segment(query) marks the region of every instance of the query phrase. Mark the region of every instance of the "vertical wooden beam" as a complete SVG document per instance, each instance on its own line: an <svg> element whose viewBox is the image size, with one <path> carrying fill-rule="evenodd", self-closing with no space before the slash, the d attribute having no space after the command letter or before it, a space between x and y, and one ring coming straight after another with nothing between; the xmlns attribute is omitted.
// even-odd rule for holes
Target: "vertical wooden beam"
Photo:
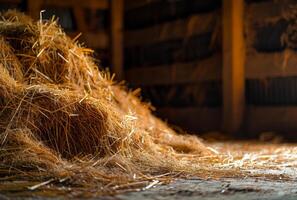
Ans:
<svg viewBox="0 0 297 200"><path fill-rule="evenodd" d="M35 20L40 19L40 13L43 1L41 0L28 0L27 3L28 14Z"/></svg>
<svg viewBox="0 0 297 200"><path fill-rule="evenodd" d="M123 24L124 0L110 0L111 20L111 35L110 39L111 45L110 44L111 56L111 64L112 70L116 75L117 80L121 80L124 78L123 67Z"/></svg>
<svg viewBox="0 0 297 200"><path fill-rule="evenodd" d="M223 71L222 75L223 85L223 129L225 132L232 133L236 132L240 129L242 125L244 112L245 102L245 55L244 32L244 0L223 0Z"/></svg>
<svg viewBox="0 0 297 200"><path fill-rule="evenodd" d="M76 4L76 5L73 6L73 10L75 19L76 21L77 27L79 32L86 33L87 29L87 26L85 22L84 10L83 9L81 6Z"/></svg>

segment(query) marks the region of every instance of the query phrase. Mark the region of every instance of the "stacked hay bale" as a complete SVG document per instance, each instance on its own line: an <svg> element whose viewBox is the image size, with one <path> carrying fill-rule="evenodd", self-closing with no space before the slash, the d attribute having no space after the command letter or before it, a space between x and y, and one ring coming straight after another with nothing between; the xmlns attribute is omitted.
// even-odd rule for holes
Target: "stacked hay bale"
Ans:
<svg viewBox="0 0 297 200"><path fill-rule="evenodd" d="M21 175L22 179L44 179L49 177L58 178L68 178L76 183L84 183L87 178L89 183L96 183L101 187L109 183L106 187L110 188L120 183L140 180L165 172L178 172L183 171L191 165L189 161L180 161L180 154L189 153L200 155L209 154L208 150L197 138L188 136L179 136L164 123L152 115L148 105L142 103L134 92L128 92L124 86L114 83L108 72L99 71L91 56L93 51L77 44L76 39L70 40L54 21L41 21L35 22L22 14L11 11L1 14L0 30L1 34L0 43L0 120L0 160L1 176L14 177Z"/></svg>

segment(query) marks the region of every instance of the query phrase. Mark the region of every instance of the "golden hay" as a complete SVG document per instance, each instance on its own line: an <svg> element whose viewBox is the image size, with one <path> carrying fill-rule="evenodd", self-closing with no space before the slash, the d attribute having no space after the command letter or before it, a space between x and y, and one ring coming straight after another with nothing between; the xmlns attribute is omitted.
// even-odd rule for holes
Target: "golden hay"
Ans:
<svg viewBox="0 0 297 200"><path fill-rule="evenodd" d="M296 158L297 148L287 145L281 146L252 144L248 143L235 145L230 143L208 144L207 148L197 137L177 134L163 122L152 115L148 104L142 103L134 92L129 92L121 85L114 83L107 72L100 71L91 57L92 51L79 45L75 39L71 40L60 28L54 20L34 22L27 17L14 11L9 11L1 15L0 30L0 181L23 180L42 183L29 188L34 189L50 183L73 185L77 187L95 187L97 195L118 192L141 187L148 188L160 183L168 181L172 177L183 175L195 175L203 178L231 176L274 176L252 170L270 169L283 171L288 168L297 168Z"/></svg>
<svg viewBox="0 0 297 200"><path fill-rule="evenodd" d="M133 92L127 92L124 87L113 82L107 72L99 71L91 56L92 51L81 46L76 42L67 37L54 20L34 22L23 14L11 11L2 14L2 20L0 24L0 57L1 61L0 66L0 128L1 132L0 165L2 176L20 176L29 180L39 179L34 175L39 174L41 180L50 177L59 179L67 177L75 183L80 184L87 180L102 186L107 184L111 187L120 183L143 180L163 173L183 171L187 164L179 161L176 155L182 153L190 153L202 156L210 155L210 151L195 137L178 135L164 123L152 115L148 105L141 102Z"/></svg>

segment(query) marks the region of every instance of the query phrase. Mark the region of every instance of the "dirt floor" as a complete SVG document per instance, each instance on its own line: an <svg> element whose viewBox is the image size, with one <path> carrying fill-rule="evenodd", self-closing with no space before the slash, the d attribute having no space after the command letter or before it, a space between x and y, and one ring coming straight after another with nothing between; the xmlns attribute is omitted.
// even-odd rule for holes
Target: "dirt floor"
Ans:
<svg viewBox="0 0 297 200"><path fill-rule="evenodd" d="M203 200L224 199L232 200L243 199L253 200L260 199L297 199L297 182L291 181L269 181L257 179L252 179L248 178L246 179L234 179L212 180L207 181L194 179L195 180L179 180L169 185L157 187L143 192L119 195L119 199L162 199L186 199L190 200L199 199Z"/></svg>
<svg viewBox="0 0 297 200"><path fill-rule="evenodd" d="M132 191L110 196L99 197L98 193L100 189L92 189L71 187L61 183L53 185L50 182L37 188L32 191L29 187L41 184L40 182L8 181L2 181L0 176L0 200L5 199L24 199L28 200L43 199L79 199L134 200L142 199L146 200L153 199L163 200L180 199L186 199L190 200L199 199L203 200L222 199L230 200L245 199L249 200L264 199L297 199L297 149L296 144L266 144L246 142L229 143L227 142L219 143L207 144L216 151L223 152L229 152L224 165L233 169L238 168L237 175L242 171L249 172L239 176L229 176L225 174L224 178L201 179L196 177L188 179L176 179L168 184L162 184L158 181L150 183L137 191ZM215 169L215 163L209 166Z"/></svg>
<svg viewBox="0 0 297 200"><path fill-rule="evenodd" d="M155 180L143 187L137 191L135 190L115 195L105 196L103 197L99 195L100 189L79 188L75 186L70 187L63 183L54 185L50 182L33 190L29 190L33 186L40 185L40 182L8 181L2 181L0 176L0 200L5 199L43 199L104 199L109 200L114 199L118 200L159 199L157 200L186 199L190 200L199 199L203 200L222 199L230 200L245 199L249 200L264 199L297 199L297 148L296 144L284 144L258 143L249 141L244 142L221 142L207 143L208 146L212 148L214 152L220 151L225 161L219 164L218 170L223 166L234 171L236 176L229 176L234 173L227 173L221 178L214 178L210 179L193 177L189 179L177 179L173 180L168 184L163 184ZM203 158L197 157L201 163L208 162L207 157ZM209 165L210 170L216 169L217 162ZM241 175L240 172L246 172Z"/></svg>
<svg viewBox="0 0 297 200"><path fill-rule="evenodd" d="M297 182L293 180L287 181L281 180L270 181L270 180L250 178L239 179L229 178L225 178L220 180L205 180L197 179L185 180L179 179L167 185L157 185L154 187L147 190L122 194L114 196L109 196L94 198L85 198L88 199L103 199L110 200L114 199L119 200L135 200L142 199L146 200L153 199L159 200L184 199L190 200L199 199L203 200L224 199L233 200L241 199L254 200L259 199L263 200L268 199L297 199ZM0 191L0 199L53 199L62 199L66 198L60 195L50 197L40 196L38 191L33 192L16 190L12 191L6 191ZM78 196L77 199L81 199Z"/></svg>

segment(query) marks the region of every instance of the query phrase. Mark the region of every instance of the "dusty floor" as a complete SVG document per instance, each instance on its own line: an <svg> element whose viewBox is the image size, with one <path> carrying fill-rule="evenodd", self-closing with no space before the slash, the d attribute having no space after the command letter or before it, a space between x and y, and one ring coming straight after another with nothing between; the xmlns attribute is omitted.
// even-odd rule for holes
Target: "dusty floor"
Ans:
<svg viewBox="0 0 297 200"><path fill-rule="evenodd" d="M234 200L241 199L255 200L258 199L297 199L297 182L291 181L268 181L248 178L243 180L234 179L212 180L207 181L201 180L179 180L169 185L153 188L153 189L137 193L133 193L121 195L119 195L119 199L162 199L186 199L190 200L199 199L203 200L222 199Z"/></svg>
<svg viewBox="0 0 297 200"><path fill-rule="evenodd" d="M203 200L224 199L233 200L241 199L254 200L259 199L263 200L268 199L297 199L297 181L291 180L290 181L278 180L272 181L263 179L247 178L243 179L226 178L219 180L201 180L197 179L187 180L177 180L168 185L160 185L150 189L143 191L127 193L114 196L109 196L97 198L89 198L92 199L103 199L110 200L114 199L119 200L135 200L142 199L146 200L153 199L159 200L184 199L190 200L199 199ZM58 195L50 198L39 196L37 191L33 193L20 191L14 190L16 191L0 191L0 199L52 199L64 199L64 197Z"/></svg>
<svg viewBox="0 0 297 200"><path fill-rule="evenodd" d="M173 180L171 183L162 185L158 182L151 187L137 191L124 193L113 196L97 197L98 189L93 189L69 188L62 184L53 188L50 183L32 191L28 190L28 186L39 184L38 182L34 183L21 181L15 182L5 182L0 180L0 200L5 199L43 199L80 199L104 199L109 200L114 199L118 200L159 199L157 200L186 199L190 200L199 199L203 200L222 199L230 200L245 199L249 200L264 199L297 199L297 144L280 144L262 143L244 142L230 143L227 142L207 144L212 148L214 152L219 152L218 156L222 156L222 163L212 162L213 157L198 157L195 159L200 159L201 163L206 162L211 171L217 168L231 169L236 170L235 174L239 175L239 172L248 172L240 175L239 178L230 178L228 173L221 177L226 178L201 179L193 177L192 179L181 179Z"/></svg>

